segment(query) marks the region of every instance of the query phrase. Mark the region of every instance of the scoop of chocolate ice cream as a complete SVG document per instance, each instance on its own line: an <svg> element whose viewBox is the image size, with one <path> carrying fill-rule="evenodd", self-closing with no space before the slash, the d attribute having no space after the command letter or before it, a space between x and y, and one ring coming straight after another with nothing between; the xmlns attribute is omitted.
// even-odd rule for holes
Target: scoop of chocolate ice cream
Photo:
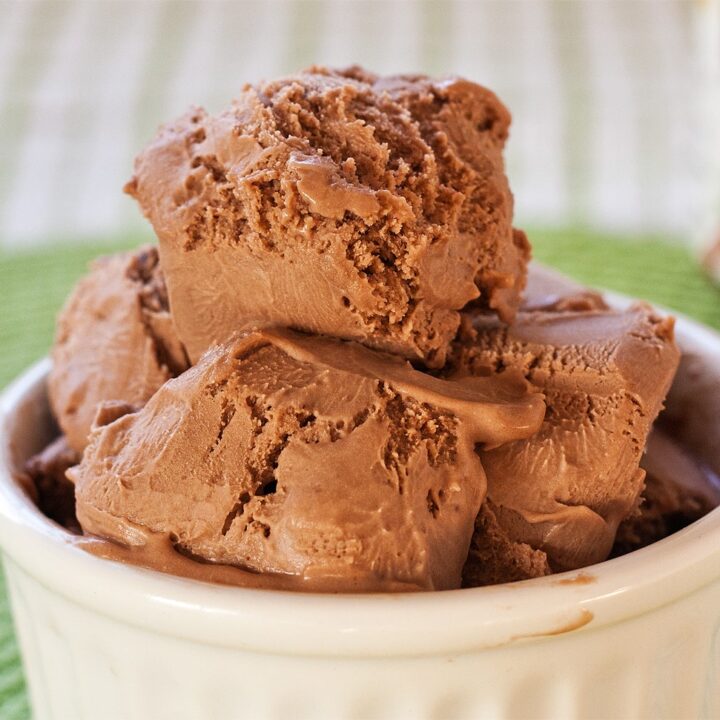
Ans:
<svg viewBox="0 0 720 720"><path fill-rule="evenodd" d="M664 538L701 518L720 504L720 488L715 477L686 450L657 427L650 436L642 465L647 474L640 504L636 511L622 522L618 530L612 554L616 556L639 549Z"/></svg>
<svg viewBox="0 0 720 720"><path fill-rule="evenodd" d="M136 161L135 176L126 188L139 202L159 237L162 262L178 333L194 362L215 342L226 341L234 331L279 326L348 339L439 367L444 363L447 347L458 326L460 309L471 301L496 310L503 319L512 321L524 283L529 247L524 234L511 228L513 203L503 166L502 152L511 116L491 91L460 79L436 81L423 77L378 78L355 68L341 73L316 67L298 75L245 88L229 109L215 117L198 108L163 129Z"/></svg>
<svg viewBox="0 0 720 720"><path fill-rule="evenodd" d="M546 394L547 412L541 429L535 436L480 453L487 476L490 518L480 515L466 570L466 582L478 584L513 580L582 567L604 560L610 552L619 523L636 510L644 482L644 472L639 465L651 425L660 410L678 364L679 352L673 339L673 320L660 317L646 305L637 305L627 310L587 309L586 298L577 306L569 301L543 311L521 312L514 326L504 326L488 316L474 315L454 350L451 378L478 375L500 377L509 369L520 372Z"/></svg>
<svg viewBox="0 0 720 720"><path fill-rule="evenodd" d="M45 515L72 532L77 533L81 531L75 512L74 486L66 476L66 471L80 462L80 454L69 446L65 437L61 435L41 451L28 460L24 469L30 481L29 487L39 508Z"/></svg>
<svg viewBox="0 0 720 720"><path fill-rule="evenodd" d="M76 485L78 517L85 531L127 545L143 546L159 534L170 538L177 550L203 561L233 565L250 571L301 577L307 589L376 590L402 585L424 589L458 588L476 516L485 494L484 474L475 449L478 444L491 447L533 434L542 422L544 402L519 375L446 381L418 372L398 358L351 343L267 329L235 339L208 352L193 369L166 383L139 412L129 414L95 430L81 464L69 472Z"/></svg>
<svg viewBox="0 0 720 720"><path fill-rule="evenodd" d="M51 406L70 446L79 453L84 449L99 404L106 401L118 401L140 407L169 378L188 367L185 353L176 335L168 309L166 291L155 248L147 247L136 251L101 258L93 263L90 273L79 282L58 317L55 341L52 351L53 365L48 378L48 390Z"/></svg>

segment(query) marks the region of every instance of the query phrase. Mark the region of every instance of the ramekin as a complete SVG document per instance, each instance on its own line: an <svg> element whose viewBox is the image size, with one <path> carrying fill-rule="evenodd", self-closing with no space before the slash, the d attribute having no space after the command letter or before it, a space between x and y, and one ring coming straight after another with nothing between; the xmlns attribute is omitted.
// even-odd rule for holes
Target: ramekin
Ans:
<svg viewBox="0 0 720 720"><path fill-rule="evenodd" d="M12 605L35 719L112 720L222 720L245 718L720 718L720 509L667 539L640 551L575 572L503 586L422 594L341 596L288 593L207 585L97 558L68 543L66 534L37 511L15 479L15 469L49 439L52 428L45 395L46 360L29 369L6 391L0 403L0 537ZM686 353L669 405L670 414L691 404L694 417L684 425L700 455L717 469L720 464L720 336L688 319L678 320L678 338Z"/></svg>

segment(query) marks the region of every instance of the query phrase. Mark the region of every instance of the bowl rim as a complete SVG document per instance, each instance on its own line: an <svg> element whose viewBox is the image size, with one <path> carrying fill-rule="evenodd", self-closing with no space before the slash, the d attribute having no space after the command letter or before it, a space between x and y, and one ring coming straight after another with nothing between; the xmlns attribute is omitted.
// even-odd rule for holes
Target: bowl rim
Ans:
<svg viewBox="0 0 720 720"><path fill-rule="evenodd" d="M20 375L0 396L0 541L6 565L12 570L18 567L48 591L102 615L146 631L206 644L273 654L313 656L368 657L446 655L499 647L520 642L545 641L572 631L585 632L646 613L675 601L720 578L720 507L681 531L641 550L579 570L510 584L428 593L394 594L321 594L232 587L191 580L96 557L74 545L65 531L41 514L12 476L11 429L23 404L41 399L50 361L44 358ZM720 364L720 334L675 312L678 341L690 341L694 350ZM635 301L608 292L611 306L622 308Z"/></svg>

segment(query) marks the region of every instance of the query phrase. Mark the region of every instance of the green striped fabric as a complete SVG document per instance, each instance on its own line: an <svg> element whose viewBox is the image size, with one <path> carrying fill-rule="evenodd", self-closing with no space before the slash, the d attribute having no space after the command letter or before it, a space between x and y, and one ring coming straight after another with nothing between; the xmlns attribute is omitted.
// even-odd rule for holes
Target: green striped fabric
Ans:
<svg viewBox="0 0 720 720"><path fill-rule="evenodd" d="M582 281L660 303L720 329L720 292L701 275L687 250L676 244L669 244L657 238L631 240L576 231L530 232L537 259L552 265ZM2 312L0 316L0 388L33 361L46 353L52 340L54 317L64 298L91 258L99 253L97 246L76 247L0 255L0 287L2 291ZM10 613L4 593L0 587L0 720L23 720L30 717L17 647L12 630ZM128 247L138 244L136 239L102 244L103 249Z"/></svg>

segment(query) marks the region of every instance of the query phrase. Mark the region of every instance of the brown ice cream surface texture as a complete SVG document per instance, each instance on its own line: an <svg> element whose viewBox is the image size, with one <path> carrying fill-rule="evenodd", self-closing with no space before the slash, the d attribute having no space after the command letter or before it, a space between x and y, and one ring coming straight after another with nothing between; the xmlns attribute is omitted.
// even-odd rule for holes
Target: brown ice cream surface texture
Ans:
<svg viewBox="0 0 720 720"><path fill-rule="evenodd" d="M512 229L513 200L504 171L502 155L511 115L491 91L458 77L438 81L422 76L379 77L355 68L344 71L313 68L286 79L246 86L228 109L214 116L198 108L165 127L136 160L135 173L126 190L135 197L157 233L172 311L179 335L194 363L213 343L226 341L234 332L276 325L350 340L440 368L459 325L459 310L470 303L495 311L505 321L513 320L525 281L529 246L523 233Z"/></svg>
<svg viewBox="0 0 720 720"><path fill-rule="evenodd" d="M546 304L546 310L521 312L511 327L483 314L466 317L464 331L453 350L450 377L458 378L470 375L500 377L507 371L519 372L544 393L548 407L541 430L530 438L480 452L488 483L487 501L480 512L464 576L466 586L518 580L583 567L608 558L620 523L635 512L641 502L645 473L639 466L651 426L661 407L678 364L679 352L674 342L673 319L660 317L649 306L640 304L623 311L607 309L601 298L583 293L580 298L571 295Z"/></svg>
<svg viewBox="0 0 720 720"><path fill-rule="evenodd" d="M679 445L662 429L654 429L648 440L646 452L641 463L646 472L645 486L639 506L636 511L622 522L618 529L612 555L617 556L639 549L665 538L701 518L720 504L720 483L710 475L686 449Z"/></svg>
<svg viewBox="0 0 720 720"><path fill-rule="evenodd" d="M166 292L156 249L147 246L136 251L100 258L94 262L89 273L78 283L58 317L55 341L52 350L53 365L48 378L48 395L54 413L71 449L82 453L99 405L110 401L141 407L164 382L187 367L186 355L177 337L168 308Z"/></svg>
<svg viewBox="0 0 720 720"><path fill-rule="evenodd" d="M74 486L66 476L66 470L79 463L81 455L70 447L65 436L61 435L26 463L24 469L25 478L23 484L33 497L39 509L48 517L72 532L80 533L81 529L75 514L75 499Z"/></svg>
<svg viewBox="0 0 720 720"><path fill-rule="evenodd" d="M286 330L266 330L239 337L208 352L197 365L165 384L140 412L128 414L95 430L81 464L68 472L76 484L77 514L85 532L142 549L151 535L166 535L178 551L202 561L236 566L252 573L299 577L304 588L329 590L442 589L458 587L476 516L485 495L485 479L475 445L493 446L533 434L541 424L545 403L519 375L446 381L418 372L401 359L338 340L306 336Z"/></svg>

